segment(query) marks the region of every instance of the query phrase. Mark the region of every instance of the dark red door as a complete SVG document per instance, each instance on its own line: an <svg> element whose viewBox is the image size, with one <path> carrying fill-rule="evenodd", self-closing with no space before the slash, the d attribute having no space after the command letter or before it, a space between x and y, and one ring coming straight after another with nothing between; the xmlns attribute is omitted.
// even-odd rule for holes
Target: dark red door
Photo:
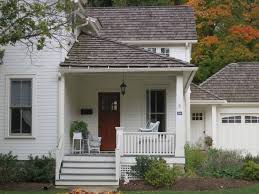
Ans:
<svg viewBox="0 0 259 194"><path fill-rule="evenodd" d="M114 151L116 146L116 132L115 127L121 126L120 125L120 93L99 93L99 136L102 137L101 144L101 150L104 151Z"/></svg>

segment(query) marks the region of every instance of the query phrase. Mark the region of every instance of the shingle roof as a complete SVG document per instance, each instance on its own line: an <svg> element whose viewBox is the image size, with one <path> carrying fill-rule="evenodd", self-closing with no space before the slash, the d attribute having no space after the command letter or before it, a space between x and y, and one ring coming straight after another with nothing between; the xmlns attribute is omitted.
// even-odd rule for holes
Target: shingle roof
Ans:
<svg viewBox="0 0 259 194"><path fill-rule="evenodd" d="M223 100L223 99L202 88L193 83L191 85L191 100Z"/></svg>
<svg viewBox="0 0 259 194"><path fill-rule="evenodd" d="M82 33L78 38L79 42L75 42L68 54L68 56L65 62L61 63L60 66L89 67L116 67L120 68L125 67L172 67L195 67L195 65L173 58L164 56L146 51L143 49L131 46L121 43L109 40L95 35Z"/></svg>
<svg viewBox="0 0 259 194"><path fill-rule="evenodd" d="M259 102L259 62L241 62L239 63L233 63L228 65L201 84L200 83L200 87L207 90L216 95L230 102Z"/></svg>
<svg viewBox="0 0 259 194"><path fill-rule="evenodd" d="M197 40L194 11L191 7L187 6L174 6L170 7L110 7L106 8L102 7L96 8L86 8L86 15L93 17L98 18L102 26L102 28L99 35L110 39L119 40Z"/></svg>

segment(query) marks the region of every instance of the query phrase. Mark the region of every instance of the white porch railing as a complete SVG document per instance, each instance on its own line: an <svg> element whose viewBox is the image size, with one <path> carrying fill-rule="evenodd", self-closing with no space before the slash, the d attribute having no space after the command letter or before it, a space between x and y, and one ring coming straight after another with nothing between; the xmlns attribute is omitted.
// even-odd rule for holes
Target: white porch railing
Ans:
<svg viewBox="0 0 259 194"><path fill-rule="evenodd" d="M126 155L174 155L175 151L175 135L174 133L162 132L124 132L123 135L123 154Z"/></svg>
<svg viewBox="0 0 259 194"><path fill-rule="evenodd" d="M59 180L59 175L62 162L64 154L64 136L62 136L64 135L60 136L58 145L56 151L56 177L55 175L56 180Z"/></svg>
<svg viewBox="0 0 259 194"><path fill-rule="evenodd" d="M175 154L175 147L176 137L175 133L167 132L127 132L123 131L124 127L120 127L115 129L117 129L117 148L121 150L120 151L121 155L152 155L163 156L167 155L170 156L174 156Z"/></svg>

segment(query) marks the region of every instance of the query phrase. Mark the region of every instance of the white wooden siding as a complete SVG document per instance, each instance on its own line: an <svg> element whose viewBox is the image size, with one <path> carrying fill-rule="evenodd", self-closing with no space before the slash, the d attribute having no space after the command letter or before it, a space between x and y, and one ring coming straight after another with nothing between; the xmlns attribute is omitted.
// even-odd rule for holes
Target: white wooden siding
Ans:
<svg viewBox="0 0 259 194"><path fill-rule="evenodd" d="M66 98L69 103L69 107L74 110L68 114L66 119L65 139L66 145L65 147L66 153L69 153L71 148L69 133L69 129L71 121L76 120L83 120L87 122L89 131L97 135L98 133L98 92L120 92L120 85L122 81L122 74L115 74L111 75L86 75L66 77L66 93L71 93L71 98ZM127 85L126 94L120 98L121 107L120 118L121 126L125 127L125 130L136 132L141 127L145 127L146 123L146 88L163 88L167 89L167 131L175 132L175 77L161 76L149 76L145 75L133 76L125 75L125 81ZM80 108L89 108L93 109L93 115L80 115Z"/></svg>
<svg viewBox="0 0 259 194"><path fill-rule="evenodd" d="M62 61L62 54L61 50L46 49L42 51L35 51L31 55L23 45L16 45L16 47L10 46L5 49L4 64L0 65L0 153L6 153L11 151L21 159L26 159L29 154L35 155L48 154L48 152L52 152L55 150L57 142L57 96L58 92L57 87L57 83L58 79L57 76L59 63ZM35 133L35 139L8 139L7 136L8 131L6 122L8 124L6 110L8 107L6 100L7 95L6 90L6 76L11 75L13 76L18 75L23 75L25 74L31 74L35 75L35 100L36 108L33 114L35 114L36 126L32 129Z"/></svg>

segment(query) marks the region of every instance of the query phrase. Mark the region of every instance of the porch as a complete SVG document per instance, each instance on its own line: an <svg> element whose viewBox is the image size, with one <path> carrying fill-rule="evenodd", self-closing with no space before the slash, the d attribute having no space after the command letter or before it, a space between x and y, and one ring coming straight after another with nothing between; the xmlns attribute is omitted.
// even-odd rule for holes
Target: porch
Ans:
<svg viewBox="0 0 259 194"><path fill-rule="evenodd" d="M71 140L69 133L71 122L75 120L81 120L87 122L89 132L96 136L102 137L101 154L99 155L101 158L107 153L114 153L110 159L114 164L114 179L117 185L119 179L129 172L131 166L135 164L135 157L138 155L159 156L163 157L171 164L184 164L184 146L186 141L185 132L185 106L184 85L186 82L182 73L158 72L154 73L150 72L126 73L79 73L63 74L60 79L60 113L63 113L60 118L59 145L57 151L57 165L56 180L62 180L62 175L63 165L66 164L66 159L72 160L71 167L78 169L80 167L79 163L86 162L86 166L91 162L97 162L98 154L92 154L84 153L80 155L71 155ZM145 128L148 121L160 121L160 126L158 132L140 132L138 128ZM125 95L121 95L120 84L124 81L127 86ZM93 167L97 170L99 165ZM87 114L81 114L86 110ZM89 157L95 158L94 160Z"/></svg>

